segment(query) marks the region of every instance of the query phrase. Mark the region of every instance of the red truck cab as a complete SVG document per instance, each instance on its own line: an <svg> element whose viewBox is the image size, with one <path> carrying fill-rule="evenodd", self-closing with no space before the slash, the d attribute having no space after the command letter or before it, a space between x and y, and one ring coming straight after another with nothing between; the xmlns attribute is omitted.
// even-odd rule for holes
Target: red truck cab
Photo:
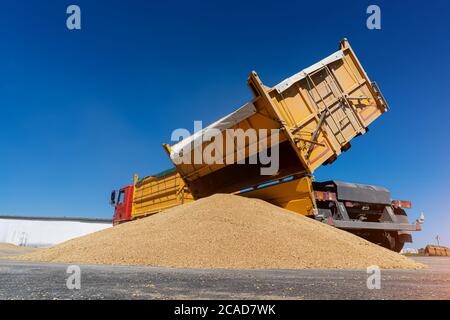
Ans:
<svg viewBox="0 0 450 320"><path fill-rule="evenodd" d="M121 223L126 222L131 220L132 206L134 186L129 184L128 186L121 188L119 191L116 200L116 190L111 191L111 205L114 205L115 210L114 211L113 222L113 226Z"/></svg>

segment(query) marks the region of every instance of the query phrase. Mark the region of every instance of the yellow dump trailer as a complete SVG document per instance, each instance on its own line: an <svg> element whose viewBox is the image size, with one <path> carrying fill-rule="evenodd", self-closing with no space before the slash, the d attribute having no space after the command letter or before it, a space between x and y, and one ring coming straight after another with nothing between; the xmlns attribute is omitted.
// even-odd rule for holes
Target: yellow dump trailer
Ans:
<svg viewBox="0 0 450 320"><path fill-rule="evenodd" d="M158 175L146 177L136 182L134 186L133 204L132 213L132 219L158 212L174 206L192 201L192 196L178 173L174 170L170 170Z"/></svg>
<svg viewBox="0 0 450 320"><path fill-rule="evenodd" d="M348 149L353 138L366 132L369 125L389 108L375 83L371 82L348 42L345 38L341 43L338 51L315 64L297 73L272 87L265 86L256 73L252 72L248 79L248 84L255 97L252 101L227 116L189 137L171 146L164 145L173 163L196 199L220 192L234 192L247 187L251 184L256 185L296 174L311 174L321 165L333 162L342 152ZM260 161L253 163L250 159L261 152L265 147L268 155L272 152L279 154L276 173L262 174L261 168L268 167ZM223 141L222 149L217 148L213 153L215 161L205 161L202 155L217 141ZM243 143L239 144L236 132L245 132ZM253 141L249 129L253 129L257 137ZM263 135L263 129L269 130ZM278 137L274 135L278 129ZM238 159L245 160L238 163Z"/></svg>
<svg viewBox="0 0 450 320"><path fill-rule="evenodd" d="M116 197L116 191L112 191L111 196L111 203L115 206L115 210L113 220L114 225L144 217L178 205L193 201L193 198L180 176L174 168L154 175L148 176L140 180L135 176L133 184L121 188Z"/></svg>

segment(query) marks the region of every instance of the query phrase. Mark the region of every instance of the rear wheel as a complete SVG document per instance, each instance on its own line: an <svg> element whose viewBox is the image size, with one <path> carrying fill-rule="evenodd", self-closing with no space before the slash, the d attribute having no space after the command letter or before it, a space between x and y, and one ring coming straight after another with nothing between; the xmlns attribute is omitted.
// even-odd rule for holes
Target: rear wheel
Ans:
<svg viewBox="0 0 450 320"><path fill-rule="evenodd" d="M376 235L376 240L374 242L392 251L399 252L403 249L405 242L411 242L412 240L410 232L406 232L400 231L401 232L393 231L383 231ZM397 223L409 223L408 218L406 213L403 209L399 208L393 208Z"/></svg>
<svg viewBox="0 0 450 320"><path fill-rule="evenodd" d="M398 232L385 232L381 234L380 239L380 245L386 248L396 252L400 252L403 249L404 243L400 238Z"/></svg>

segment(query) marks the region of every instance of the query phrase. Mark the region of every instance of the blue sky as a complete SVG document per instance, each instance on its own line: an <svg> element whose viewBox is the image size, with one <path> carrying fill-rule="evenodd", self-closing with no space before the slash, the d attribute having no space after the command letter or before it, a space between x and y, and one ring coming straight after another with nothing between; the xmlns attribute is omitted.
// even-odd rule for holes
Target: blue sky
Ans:
<svg viewBox="0 0 450 320"><path fill-rule="evenodd" d="M2 111L0 145L0 214L109 217L113 214L108 199L110 190L129 183L133 174L147 175L167 168L171 165L160 144L169 142L172 129L182 127L192 129L194 119L210 123L251 99L252 95L246 85L246 76L255 69L266 84L272 85L335 51L341 38L347 37L372 80L376 80L392 109L372 124L369 133L355 140L352 148L332 165L316 170L317 180L334 179L387 186L395 198L412 200L414 207L409 212L413 219L423 211L427 218L424 232L415 234L416 247L433 241L436 234L440 235L443 243L450 244L449 130L450 104L447 98L450 87L450 26L450 4L445 1L375 1L381 8L382 30L367 30L366 24L368 1L207 1L184 1L167 3L144 1L2 1L0 13L0 107ZM66 27L66 9L69 4L79 4L82 14L82 30L70 32Z"/></svg>

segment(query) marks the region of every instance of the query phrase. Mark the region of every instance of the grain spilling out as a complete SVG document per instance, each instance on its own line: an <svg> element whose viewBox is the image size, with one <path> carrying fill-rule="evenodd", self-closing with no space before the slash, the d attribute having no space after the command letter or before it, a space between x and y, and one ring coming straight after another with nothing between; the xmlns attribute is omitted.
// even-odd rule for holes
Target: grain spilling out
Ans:
<svg viewBox="0 0 450 320"><path fill-rule="evenodd" d="M351 234L260 200L225 194L217 194L212 196L167 210L167 211L68 241L53 247L28 254L13 257L16 259L34 261L90 264L111 264L190 268L230 268L234 269L275 268L293 269L314 268L341 268L364 269L374 264L382 268L422 268L422 265L396 253Z"/></svg>

